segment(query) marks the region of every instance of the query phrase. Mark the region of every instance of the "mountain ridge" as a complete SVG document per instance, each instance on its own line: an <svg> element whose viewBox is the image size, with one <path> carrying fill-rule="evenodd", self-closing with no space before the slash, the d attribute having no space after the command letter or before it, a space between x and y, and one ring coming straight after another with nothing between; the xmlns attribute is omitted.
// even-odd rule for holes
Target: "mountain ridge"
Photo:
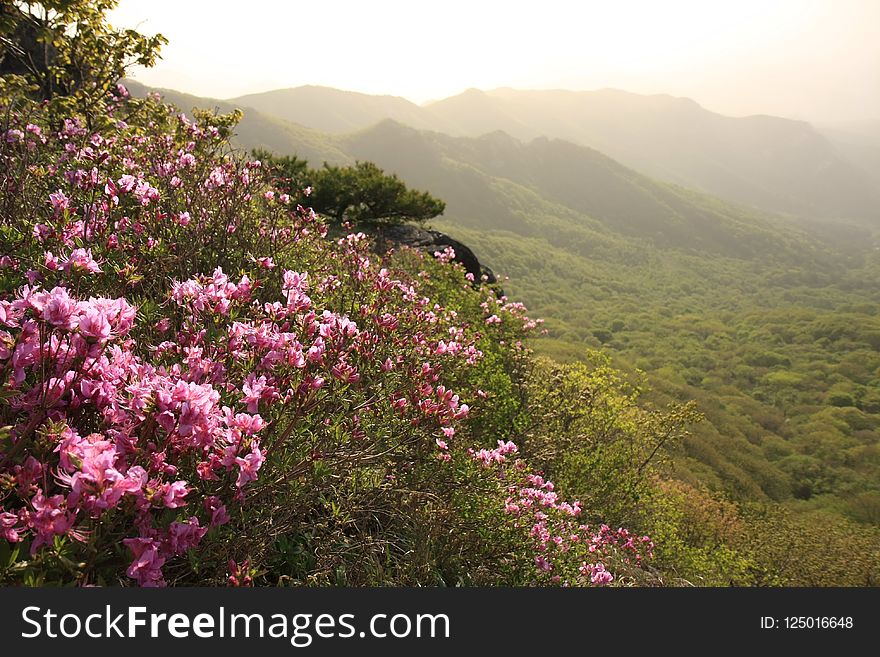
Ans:
<svg viewBox="0 0 880 657"><path fill-rule="evenodd" d="M195 108L214 110L227 113L237 109L243 110L243 117L237 126L235 143L246 149L255 149L259 148L281 152L298 152L300 156L315 162L327 162L331 164L350 164L350 158L337 149L332 138L314 129L275 117L266 115L253 108L241 104L213 98L201 97L170 89L148 87L134 80L123 80L131 95L143 98L147 93L156 92L184 112L188 112Z"/></svg>
<svg viewBox="0 0 880 657"><path fill-rule="evenodd" d="M785 245L789 238L783 233L797 230L790 223L782 224L771 214L715 199L703 193L655 180L590 147L540 136L527 141L497 129L477 137L451 136L439 131L418 129L393 119L384 119L368 127L346 134L328 135L245 107L245 117L238 127L237 141L244 149L267 148L284 155L295 154L318 166L324 162L347 165L356 160L368 160L399 176L411 186L430 190L448 202L447 215L479 227L507 225L529 233L537 229L530 219L509 209L518 202L527 204L548 220L590 225L590 230L647 240L659 247L718 253L746 258L769 254L782 259L793 257ZM226 111L243 106L162 90L168 100L186 109L198 104ZM135 94L145 94L146 87L132 87ZM797 240L806 244L803 234Z"/></svg>
<svg viewBox="0 0 880 657"><path fill-rule="evenodd" d="M704 191L724 199L779 213L834 220L852 219L871 225L880 224L880 197L873 185L874 176L860 167L872 165L873 160L849 157L811 123L764 114L730 117L708 110L692 99L664 94L645 95L617 89L589 91L551 90L518 90L504 87L486 91L472 88L454 96L419 105L399 96L379 96L310 85L241 96L226 102L255 108L259 112L331 134L347 134L390 118L416 128L472 137L500 129L523 141L543 136L558 138L591 147L640 172L665 181Z"/></svg>
<svg viewBox="0 0 880 657"><path fill-rule="evenodd" d="M474 136L486 130L487 122L520 138L530 138L542 135L561 138L594 148L636 170L661 179L712 193L717 196L772 211L830 218L849 217L876 222L876 196L863 173L840 156L831 144L810 123L766 115L729 117L707 110L693 100L660 94L648 96L617 90L590 91L512 91L454 96L432 104L428 108L454 126L458 133Z"/></svg>
<svg viewBox="0 0 880 657"><path fill-rule="evenodd" d="M422 129L435 128L440 122L439 118L433 117L429 111L402 97L390 95L374 95L351 91L346 91L319 85L306 85L240 96L226 101L232 104L247 105L265 114L277 116L282 119L333 134L355 131L386 118L393 118Z"/></svg>
<svg viewBox="0 0 880 657"><path fill-rule="evenodd" d="M430 189L448 202L447 216L484 224L501 213L488 211L478 203L492 195L486 189L501 180L525 189L542 199L578 215L577 223L592 222L593 231L599 226L616 234L651 241L658 247L718 253L746 258L772 254L778 258L787 259L786 240L795 227L776 223L771 216L717 200L705 194L659 182L625 166L594 149L557 139L539 137L525 143L500 130L476 138L448 136L442 133L416 130L389 119L369 128L340 138L340 147L356 159L373 161L417 187ZM477 184L483 175L497 182ZM465 176L471 185L462 192ZM799 242L807 243L806 236L800 235ZM473 170L466 176L463 167Z"/></svg>

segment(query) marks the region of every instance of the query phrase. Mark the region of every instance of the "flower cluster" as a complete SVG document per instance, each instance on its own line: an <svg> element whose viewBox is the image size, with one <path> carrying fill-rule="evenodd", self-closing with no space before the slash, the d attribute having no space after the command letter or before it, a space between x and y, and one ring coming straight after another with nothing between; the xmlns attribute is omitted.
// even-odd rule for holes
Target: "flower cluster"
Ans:
<svg viewBox="0 0 880 657"><path fill-rule="evenodd" d="M530 471L522 460L512 458L519 450L513 442L498 441L498 446L493 449L470 450L471 455L486 468L494 467L505 484L507 495L504 505L504 512L514 518L517 525L528 532L534 552L534 564L539 576L548 578L551 583L562 584L603 585L611 583L616 577L607 568L612 560L617 565L640 567L644 559L653 558L653 543L648 536L636 536L624 528L613 530L603 523L597 531L577 520L582 514L581 504L577 501L569 503L560 499L553 483Z"/></svg>
<svg viewBox="0 0 880 657"><path fill-rule="evenodd" d="M370 453L369 431L389 418L403 426L416 427L439 456L448 457L448 445L435 436L454 437L454 425L468 416L468 407L444 382L444 372L479 361L478 335L455 322L455 315L418 293L417 285L376 264L364 235L351 235L333 244L322 239L326 231L311 211L291 207L288 196L256 192L260 165L218 158L212 151L216 132L179 116L175 133L144 135L121 126L118 135L90 134L77 120L69 120L55 133L32 126L6 131L2 156L7 171L25 165L26 176L2 181L12 197L31 200L24 192L36 188L43 200L33 219L19 218L25 241L5 246L1 264L19 281L0 296L0 393L9 401L2 411L11 446L0 457L4 489L0 504L0 530L5 541L26 544L31 555L63 545L123 545L130 557L124 573L142 585L163 585L166 564L199 545L209 531L230 521L228 506L245 503L245 490L259 480L273 442L280 458L341 459ZM306 271L275 267L280 253L236 258L239 266L252 262L255 271L230 279L218 265L210 275L193 272L201 258L183 259L185 244L202 242L205 251L243 248L230 240L249 211L255 213L257 237L273 245L298 245L301 253L318 253L323 263ZM122 295L127 290L162 304L163 313L147 322L135 322L139 310ZM330 412L341 413L348 438L314 419ZM284 442L309 425L313 427L311 448ZM347 306L350 281L359 284L359 304L353 313L332 309ZM186 274L166 287L147 273L167 270ZM81 289L111 291L107 296L81 296ZM287 220L273 225L280 212ZM36 175L47 166L50 176Z"/></svg>
<svg viewBox="0 0 880 657"><path fill-rule="evenodd" d="M493 450L472 429L489 410L485 382L513 372L498 354L502 348L519 358L527 352L519 338L537 325L519 304L475 290L449 249L410 269L374 252L370 240L360 232L331 240L319 217L269 186L260 163L225 156L223 117L202 116L198 121L157 108L147 128L128 125L124 108L146 109L121 91L108 110L116 128L95 134L74 118L58 124L8 113L13 123L0 134L1 185L7 206L0 241L0 540L21 545L30 559L63 564L59 581L88 584L130 580L144 586L161 586L186 572L187 553L212 554L214 580L249 586L259 571L249 552L228 554L242 535L293 534L327 507L343 533L358 524L342 522L341 502L377 505L361 517L385 515L399 491L417 491L432 499L457 471L458 459L500 472L507 519L526 533L540 575L566 583L608 583L611 553L638 563L646 552L644 540L577 524L580 506L559 501L552 487L516 460L517 445L501 440ZM575 555L582 570L572 575L563 568ZM366 546L387 544L367 536Z"/></svg>
<svg viewBox="0 0 880 657"><path fill-rule="evenodd" d="M17 542L30 538L31 554L63 537L79 541L98 530L101 518L113 511L128 514L138 536L124 539L135 558L127 572L141 584L161 584L161 564L197 545L208 529L228 520L224 504L197 482L233 479L238 490L254 478L263 461L258 436L264 424L258 415L239 413L220 403L220 394L196 366L157 367L133 354L134 341L128 338L135 324L135 309L124 299L76 299L62 286L48 291L23 285L15 299L0 301L3 345L0 361L12 447L3 457L2 468L16 494L0 507L6 540ZM194 514L163 527L157 522L166 509L188 509ZM183 479L177 462L198 461L196 482Z"/></svg>
<svg viewBox="0 0 880 657"><path fill-rule="evenodd" d="M488 324L500 324L502 320L498 313L517 319L521 324L523 330L527 331L531 331L543 325L544 319L532 319L527 314L527 308L520 302L513 302L509 300L507 296L503 295L499 297L491 296L481 303L480 306L486 316L485 322Z"/></svg>

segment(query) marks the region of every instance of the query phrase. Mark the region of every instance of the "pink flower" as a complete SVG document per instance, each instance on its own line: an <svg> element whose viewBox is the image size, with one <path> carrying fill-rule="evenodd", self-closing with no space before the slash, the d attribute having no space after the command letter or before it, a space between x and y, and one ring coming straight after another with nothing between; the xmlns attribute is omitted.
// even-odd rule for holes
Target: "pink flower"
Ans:
<svg viewBox="0 0 880 657"><path fill-rule="evenodd" d="M69 209L69 199L60 189L55 192L50 194L49 197L50 202L56 214Z"/></svg>
<svg viewBox="0 0 880 657"><path fill-rule="evenodd" d="M56 451L60 452L60 464L65 471L73 474L60 473L57 479L71 488L71 492L68 498L68 505L80 506L96 516L105 510L115 507L124 495L139 493L147 480L146 472L139 466L133 466L123 475L116 467L117 455L116 446L101 434L93 433L82 439L76 432L66 428L62 433L63 439Z"/></svg>
<svg viewBox="0 0 880 657"><path fill-rule="evenodd" d="M36 224L33 229L33 235L38 241L42 243L52 235L52 229L48 226L44 224Z"/></svg>
<svg viewBox="0 0 880 657"><path fill-rule="evenodd" d="M592 584L598 586L603 586L611 582L614 578L612 574L606 570L604 564L600 562L596 564L588 564L584 563L579 569L582 574L589 576Z"/></svg>
<svg viewBox="0 0 880 657"><path fill-rule="evenodd" d="M31 546L31 554L35 554L41 546L52 542L55 536L59 536L67 534L73 526L77 513L67 510L67 502L63 495L55 495L47 499L40 490L31 500L33 512L27 514L27 524L36 534Z"/></svg>
<svg viewBox="0 0 880 657"><path fill-rule="evenodd" d="M184 499L189 492L185 481L176 481L170 484L166 483L161 485L156 492L156 498L167 508L177 508L185 506L186 502Z"/></svg>
<svg viewBox="0 0 880 657"><path fill-rule="evenodd" d="M255 481L257 478L257 472L262 465L265 459L256 442L252 446L251 452L243 458L237 457L235 461L241 469L236 482L236 486L240 489L249 481Z"/></svg>
<svg viewBox="0 0 880 657"><path fill-rule="evenodd" d="M142 206L146 206L150 204L150 202L159 200L160 196L158 190L144 180L138 180L134 190L134 195Z"/></svg>
<svg viewBox="0 0 880 657"><path fill-rule="evenodd" d="M226 417L223 419L230 428L239 430L243 435L253 435L259 432L266 424L259 414L252 415L244 413L237 414L233 416L231 409L227 407L223 408Z"/></svg>
<svg viewBox="0 0 880 657"><path fill-rule="evenodd" d="M516 444L511 441L506 442L499 440L497 450L499 454L503 455L507 455L514 454L518 452L518 448Z"/></svg>
<svg viewBox="0 0 880 657"><path fill-rule="evenodd" d="M146 538L128 538L123 540L123 544L131 550L134 555L134 559L126 571L127 576L137 580L139 586L150 587L161 587L165 585L161 569L165 562L165 558L159 555L160 543L154 539Z"/></svg>
<svg viewBox="0 0 880 657"><path fill-rule="evenodd" d="M137 183L137 179L133 176L129 174L125 174L118 179L117 184L120 191L127 192L131 192L135 187Z"/></svg>
<svg viewBox="0 0 880 657"><path fill-rule="evenodd" d="M300 273L286 269L283 274L283 284L282 291L295 290L301 291L307 289L307 282L308 274Z"/></svg>
<svg viewBox="0 0 880 657"><path fill-rule="evenodd" d="M438 259L444 263L448 263L454 260L456 256L455 250L451 247L447 246L442 252L436 251L433 253L434 257Z"/></svg>
<svg viewBox="0 0 880 657"><path fill-rule="evenodd" d="M178 165L181 167L190 167L195 165L196 161L195 157L190 153L183 153L178 159Z"/></svg>
<svg viewBox="0 0 880 657"><path fill-rule="evenodd" d="M537 555L534 560L536 567L540 570L544 572L550 572L553 568L552 563L543 556L541 555Z"/></svg>
<svg viewBox="0 0 880 657"><path fill-rule="evenodd" d="M77 302L70 297L66 289L61 287L55 287L50 293L41 295L41 303L44 305L40 316L51 324L67 329L75 329L77 318L75 314L77 310Z"/></svg>
<svg viewBox="0 0 880 657"><path fill-rule="evenodd" d="M331 374L337 379L346 383L357 383L361 379L360 375L353 366L343 361L340 361L331 368Z"/></svg>
<svg viewBox="0 0 880 657"><path fill-rule="evenodd" d="M201 527L197 518L193 516L185 522L173 521L169 527L168 532L169 545L173 553L179 555L197 546L208 530L208 527Z"/></svg>
<svg viewBox="0 0 880 657"><path fill-rule="evenodd" d="M58 271L61 267L61 263L51 252L47 251L44 255L44 266L51 271Z"/></svg>
<svg viewBox="0 0 880 657"><path fill-rule="evenodd" d="M307 358L309 362L318 363L322 360L325 349L324 339L318 336L312 346L307 350Z"/></svg>
<svg viewBox="0 0 880 657"><path fill-rule="evenodd" d="M0 538L10 542L20 542L22 538L20 533L25 529L21 524L19 516L10 512L2 511L0 514Z"/></svg>
<svg viewBox="0 0 880 657"><path fill-rule="evenodd" d="M203 461L197 464L196 469L198 475L201 480L208 481L215 481L220 478L214 473L214 467L218 464L214 462Z"/></svg>
<svg viewBox="0 0 880 657"><path fill-rule="evenodd" d="M211 516L209 523L211 527L221 526L229 522L230 518L226 508L217 496L210 496L205 498L203 503L205 510L209 512Z"/></svg>
<svg viewBox="0 0 880 657"><path fill-rule="evenodd" d="M101 310L90 306L84 313L80 315L78 323L79 331L84 336L100 341L106 341L110 336L112 331L110 323L107 318L106 314Z"/></svg>
<svg viewBox="0 0 880 657"><path fill-rule="evenodd" d="M8 129L3 133L5 141L8 143L15 143L23 138L24 134L21 130L17 129Z"/></svg>
<svg viewBox="0 0 880 657"><path fill-rule="evenodd" d="M246 405L248 413L257 413L259 402L261 401L264 391L268 390L267 381L266 377L261 375L258 379L254 373L250 373L245 379L242 386L242 391L244 394L242 400Z"/></svg>
<svg viewBox="0 0 880 657"><path fill-rule="evenodd" d="M99 273L102 271L99 265L93 258L91 249L78 248L74 250L68 258L62 265L63 270L68 273L72 271L95 273Z"/></svg>

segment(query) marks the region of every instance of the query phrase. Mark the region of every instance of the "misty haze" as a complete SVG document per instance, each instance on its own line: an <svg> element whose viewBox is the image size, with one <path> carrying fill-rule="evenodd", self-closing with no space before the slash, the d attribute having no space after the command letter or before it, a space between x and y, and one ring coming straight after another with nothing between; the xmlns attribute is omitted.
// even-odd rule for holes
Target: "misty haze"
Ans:
<svg viewBox="0 0 880 657"><path fill-rule="evenodd" d="M0 416L0 548L1 584L429 586L874 586L880 583L880 44L880 4L871 0L485 3L337 2L74 2L11 2L0 13L1 128Z"/></svg>

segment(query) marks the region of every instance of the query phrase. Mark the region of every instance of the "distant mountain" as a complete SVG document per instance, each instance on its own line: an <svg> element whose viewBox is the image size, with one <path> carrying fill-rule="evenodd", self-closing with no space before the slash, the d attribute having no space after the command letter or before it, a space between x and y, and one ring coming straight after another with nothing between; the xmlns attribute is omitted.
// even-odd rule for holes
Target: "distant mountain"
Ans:
<svg viewBox="0 0 880 657"><path fill-rule="evenodd" d="M442 121L434 117L431 112L403 98L387 95L371 95L319 86L303 86L242 96L228 101L234 105L251 107L263 113L329 133L345 133L355 131L389 118L417 128L430 129L441 129Z"/></svg>
<svg viewBox="0 0 880 657"><path fill-rule="evenodd" d="M472 90L425 107L455 133L477 136L491 126L523 139L544 135L590 146L635 169L664 180L707 191L722 198L780 212L836 219L843 217L874 221L879 219L878 197L865 173L841 157L832 144L808 123L769 116L727 117L706 110L690 99L661 95L648 96L613 90L585 92L496 90L489 92Z"/></svg>
<svg viewBox="0 0 880 657"><path fill-rule="evenodd" d="M512 220L510 207L516 207L519 197L532 195L555 207L556 219L560 219L559 207L565 208L562 218L576 214L570 221L649 241L660 247L750 258L760 254L782 256L790 227L783 229L749 210L727 204L709 196L656 181L624 166L597 151L560 140L538 138L526 144L500 131L477 138L450 137L439 133L418 131L389 119L366 130L340 138L339 147L354 158L373 161L417 187L429 189L448 202L447 216L477 228L503 228L521 233L523 219ZM511 195L509 186L520 188L522 192ZM539 216L552 214L545 208ZM540 221L535 222L541 234Z"/></svg>
<svg viewBox="0 0 880 657"><path fill-rule="evenodd" d="M390 119L347 135L328 135L259 112L242 104L199 98L161 89L166 99L184 109L199 106L228 111L234 107L245 107L245 116L237 130L236 141L246 149L262 147L284 154L295 154L310 161L312 165L368 160L401 177L410 186L430 191L447 202L446 216L462 225L480 229L502 229L526 236L543 236L549 232L562 246L580 254L588 253L598 242L621 237L681 251L744 258L804 259L804 240L800 232L745 207L728 204L708 195L654 180L627 167L596 150L557 139L538 137L526 143L498 130L479 137L454 137L438 132L419 130ZM796 256L786 245L798 234ZM145 87L132 86L133 93L146 93Z"/></svg>
<svg viewBox="0 0 880 657"><path fill-rule="evenodd" d="M848 122L850 123L817 126L824 136L830 141L843 157L866 173L876 189L880 189L880 119L871 121Z"/></svg>
<svg viewBox="0 0 880 657"><path fill-rule="evenodd" d="M524 141L544 136L594 148L627 166L661 180L708 192L721 198L767 210L820 219L852 219L876 225L880 222L880 194L875 189L880 173L874 155L863 156L861 143L818 132L808 123L770 116L728 117L706 110L691 99L660 95L642 95L615 90L583 91L498 89L486 92L475 89L422 106L396 96L376 96L316 86L306 86L243 96L226 102L330 134L344 134L363 129L388 118L409 126L459 136L478 136L499 130Z"/></svg>
<svg viewBox="0 0 880 657"><path fill-rule="evenodd" d="M326 161L332 164L344 164L350 162L350 158L336 147L333 139L315 130L276 117L263 114L255 109L239 103L195 96L168 89L156 89L145 86L133 80L125 80L125 85L134 96L143 97L150 92L159 92L166 101L173 104L185 113L197 108L229 112L237 108L244 110L244 115L237 127L235 142L246 149L262 148L284 153L296 153L312 162L319 164Z"/></svg>

